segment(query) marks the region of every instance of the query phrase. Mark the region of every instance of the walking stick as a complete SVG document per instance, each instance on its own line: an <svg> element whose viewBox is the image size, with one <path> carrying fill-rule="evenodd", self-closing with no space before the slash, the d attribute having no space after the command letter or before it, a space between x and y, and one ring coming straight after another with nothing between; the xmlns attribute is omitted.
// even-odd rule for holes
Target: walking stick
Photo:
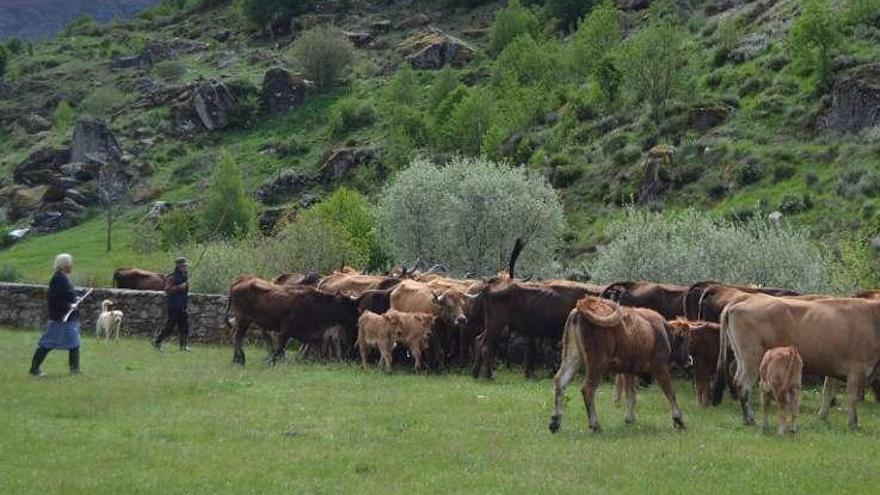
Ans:
<svg viewBox="0 0 880 495"><path fill-rule="evenodd" d="M72 304L70 308L64 316L61 323L66 323L71 315L77 308L80 304L84 300L93 292L93 289L88 289L84 295L77 299L77 301Z"/></svg>

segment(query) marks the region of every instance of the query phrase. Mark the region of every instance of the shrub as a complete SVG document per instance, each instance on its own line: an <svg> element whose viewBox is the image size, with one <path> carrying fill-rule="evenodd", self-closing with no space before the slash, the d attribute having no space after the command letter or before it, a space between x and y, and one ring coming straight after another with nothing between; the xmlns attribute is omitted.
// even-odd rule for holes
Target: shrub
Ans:
<svg viewBox="0 0 880 495"><path fill-rule="evenodd" d="M326 91L332 87L354 60L354 47L338 29L324 26L320 26L304 32L294 44L293 53L296 62L303 70L307 78L313 81L319 89Z"/></svg>
<svg viewBox="0 0 880 495"><path fill-rule="evenodd" d="M496 54L501 52L505 46L521 35L528 34L534 38L538 36L540 27L538 18L531 9L525 8L520 0L511 0L507 7L498 11L490 29L489 38L490 51Z"/></svg>
<svg viewBox="0 0 880 495"><path fill-rule="evenodd" d="M0 44L0 78L2 78L5 74L10 60L12 56L8 48L4 45Z"/></svg>
<svg viewBox="0 0 880 495"><path fill-rule="evenodd" d="M25 46L21 39L13 38L6 43L6 47L9 51L12 56L17 56L21 54L25 50Z"/></svg>
<svg viewBox="0 0 880 495"><path fill-rule="evenodd" d="M456 151L473 156L480 153L485 138L492 125L497 113L497 105L491 93L484 88L471 88L452 110L447 121L443 125L442 141L446 149Z"/></svg>
<svg viewBox="0 0 880 495"><path fill-rule="evenodd" d="M239 0L239 6L245 18L255 27L269 33L289 30L290 20L294 17L308 12L314 9L317 0Z"/></svg>
<svg viewBox="0 0 880 495"><path fill-rule="evenodd" d="M168 213L161 217L157 225L157 229L159 233L159 246L162 250L167 251L187 245L192 242L194 237L196 224L190 213L184 210L179 209Z"/></svg>
<svg viewBox="0 0 880 495"><path fill-rule="evenodd" d="M806 0L803 5L803 10L801 14L793 23L788 36L788 46L794 62L805 72L816 72L821 86L826 87L831 82L833 69L832 64L833 57L842 45L843 39L839 15L830 7L826 1L816 0Z"/></svg>
<svg viewBox="0 0 880 495"><path fill-rule="evenodd" d="M591 271L596 280L606 283L622 280L647 280L670 283L689 284L704 280L716 280L727 283L785 287L808 293L826 293L835 291L831 278L833 271L824 252L812 243L806 231L787 226L777 227L761 217L753 216L741 223L716 219L705 213L693 209L672 213L654 213L630 207L625 217L606 228L606 235L611 241L599 249Z"/></svg>
<svg viewBox="0 0 880 495"><path fill-rule="evenodd" d="M610 61L610 54L619 44L621 40L619 13L614 3L609 0L604 0L583 21L574 35L571 42L572 56L575 70L582 74L594 74L599 61L606 60Z"/></svg>
<svg viewBox="0 0 880 495"><path fill-rule="evenodd" d="M880 25L880 0L850 0L846 15L848 21L852 24L863 24L876 26Z"/></svg>
<svg viewBox="0 0 880 495"><path fill-rule="evenodd" d="M87 36L95 34L98 29L98 25L94 18L88 15L84 15L77 18L65 27L63 31L63 34L68 37L73 36Z"/></svg>
<svg viewBox="0 0 880 495"><path fill-rule="evenodd" d="M374 213L365 196L356 191L344 188L338 189L325 200L312 208L311 212L327 222L336 225L341 231L345 233L351 245L351 251L359 257L367 260L366 269L373 271L381 269L387 264L388 258L377 239L377 221Z"/></svg>
<svg viewBox="0 0 880 495"><path fill-rule="evenodd" d="M108 117L114 110L125 102L126 95L114 87L101 87L96 89L83 100L79 106L80 110L84 113L96 117Z"/></svg>
<svg viewBox="0 0 880 495"><path fill-rule="evenodd" d="M13 283L21 282L24 278L24 277L21 271L17 266L10 264L5 264L0 267L0 282Z"/></svg>
<svg viewBox="0 0 880 495"><path fill-rule="evenodd" d="M245 79L237 79L230 82L229 86L235 98L235 103L230 113L229 120L231 128L246 129L251 127L256 123L260 110L260 106L259 89L249 81Z"/></svg>
<svg viewBox="0 0 880 495"><path fill-rule="evenodd" d="M75 117L75 111L69 104L67 101L62 100L57 105L55 110L52 115L53 126L57 133L62 134L66 132L70 127Z"/></svg>
<svg viewBox="0 0 880 495"><path fill-rule="evenodd" d="M202 206L199 220L200 234L201 240L218 239L240 239L245 237L254 230L256 217L256 206L253 200L246 194L241 170L232 155L227 152L222 152L216 164L211 183Z"/></svg>
<svg viewBox="0 0 880 495"><path fill-rule="evenodd" d="M580 19L591 10L596 2L596 0L546 0L545 5L548 14L559 21L560 28L567 32L572 30L577 24Z"/></svg>
<svg viewBox="0 0 880 495"><path fill-rule="evenodd" d="M163 60L154 65L153 70L156 75L167 82L177 82L187 73L187 68L185 64L178 60Z"/></svg>
<svg viewBox="0 0 880 495"><path fill-rule="evenodd" d="M751 162L744 163L736 167L733 172L733 177L735 182L738 186L743 187L759 182L764 174L764 167L760 162L749 161Z"/></svg>
<svg viewBox="0 0 880 495"><path fill-rule="evenodd" d="M506 265L514 240L519 237L527 242L521 265L524 273L547 275L556 272L554 261L564 225L562 207L558 196L542 177L528 174L525 169L511 167L482 159L456 158L441 168L427 161L417 160L407 169L399 173L385 188L379 202L379 219L383 235L396 259L409 261L419 259L442 262L455 274L491 275Z"/></svg>
<svg viewBox="0 0 880 495"><path fill-rule="evenodd" d="M328 123L330 134L335 137L341 136L347 133L373 124L376 119L376 115L375 108L371 102L355 97L346 97L335 102L331 108Z"/></svg>

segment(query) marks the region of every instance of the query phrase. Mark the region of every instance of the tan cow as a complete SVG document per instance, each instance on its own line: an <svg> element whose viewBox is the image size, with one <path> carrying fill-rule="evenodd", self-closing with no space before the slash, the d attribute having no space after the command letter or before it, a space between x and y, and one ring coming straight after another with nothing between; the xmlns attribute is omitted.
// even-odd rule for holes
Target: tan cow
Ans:
<svg viewBox="0 0 880 495"><path fill-rule="evenodd" d="M785 434L787 414L790 410L791 418L791 432L797 432L797 419L800 399L803 362L795 346L772 348L765 353L760 366L760 385L762 392L763 430L767 432L769 428L768 415L770 402L775 399L779 406L780 423L778 429L780 435Z"/></svg>
<svg viewBox="0 0 880 495"><path fill-rule="evenodd" d="M362 313L359 319L359 329L357 343L361 355L363 367L367 369L367 354L370 346L376 346L380 353L380 365L384 362L386 372L390 373L392 369L392 350L398 342L408 348L414 360L414 368L416 372L421 371L422 356L428 345L436 319L434 315L423 313L408 313L392 310L380 315L367 310Z"/></svg>
<svg viewBox="0 0 880 495"><path fill-rule="evenodd" d="M600 431L594 400L595 392L603 377L609 372L627 375L623 380L627 404L626 423L632 423L635 419L635 405L636 399L635 376L649 374L655 378L669 401L675 428L684 427L681 411L676 401L669 370L670 357L680 355L671 348L664 319L657 313L648 309L622 307L613 301L587 296L577 302L576 306L569 315L564 328L562 363L555 377L555 408L550 425L551 432L556 433L561 425L565 389L577 372L586 365L587 373L582 390L591 430Z"/></svg>
<svg viewBox="0 0 880 495"><path fill-rule="evenodd" d="M438 334L435 340L442 347L435 352L440 359L440 367L445 366L445 352L451 348L455 335L463 329L468 322L467 314L469 303L469 299L462 290L452 287L444 290L433 287L427 284L409 280L404 280L394 288L391 294L391 308L398 311L413 313L426 313L436 316L439 321L437 330Z"/></svg>
<svg viewBox="0 0 880 495"><path fill-rule="evenodd" d="M364 292L368 290L383 290L392 288L402 280L398 278L376 275L369 275L357 273L352 273L347 270L340 272L338 271L321 279L316 286L317 289L327 293L342 293L351 296L359 296Z"/></svg>
<svg viewBox="0 0 880 495"><path fill-rule="evenodd" d="M805 372L826 376L819 416L823 421L827 417L838 379L846 379L850 403L849 424L852 429L858 428L857 403L862 397L866 380L874 374L880 361L880 301L844 298L809 301L779 298L763 295L755 295L745 300L729 305L722 314L722 329L718 371L722 371L726 359L728 338L736 358L737 370L734 380L738 388L745 424L754 424L755 420L750 401L750 392L758 376L761 359L769 348L783 346L796 346L803 360Z"/></svg>

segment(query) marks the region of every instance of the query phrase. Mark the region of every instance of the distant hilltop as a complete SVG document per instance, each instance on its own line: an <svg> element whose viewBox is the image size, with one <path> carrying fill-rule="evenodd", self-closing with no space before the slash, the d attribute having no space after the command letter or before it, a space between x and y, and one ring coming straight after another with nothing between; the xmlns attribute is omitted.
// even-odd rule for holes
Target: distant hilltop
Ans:
<svg viewBox="0 0 880 495"><path fill-rule="evenodd" d="M160 0L0 0L0 39L18 38L26 40L46 39L56 35L70 22L83 15L91 16L101 23L117 18L127 18L135 15L147 7L160 3Z"/></svg>

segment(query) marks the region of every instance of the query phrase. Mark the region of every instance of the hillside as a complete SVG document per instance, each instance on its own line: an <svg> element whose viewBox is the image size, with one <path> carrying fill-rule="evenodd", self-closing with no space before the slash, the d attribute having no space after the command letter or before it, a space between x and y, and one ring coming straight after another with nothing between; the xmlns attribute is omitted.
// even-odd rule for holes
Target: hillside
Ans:
<svg viewBox="0 0 880 495"><path fill-rule="evenodd" d="M375 198L385 182L416 155L442 160L453 154L484 155L545 176L562 197L568 226L564 235L563 266L586 262L605 237L604 227L631 201L664 212L690 206L728 218L780 212L788 222L808 228L813 238L831 247L854 232L875 235L880 179L880 23L876 2L832 2L840 35L832 48L827 82L813 68L794 59L790 29L803 13L801 2L791 0L639 2L617 1L620 36L610 45L611 61L596 49L585 29L570 34L537 5L534 11L539 24L498 53L489 30L506 2L466 2L404 1L326 1L270 33L245 21L235 4L219 1L216 8L166 2L134 20L73 26L65 36L34 45L32 54L13 57L0 87L0 170L4 177L0 194L7 231L31 226L27 239L0 253L0 265L14 265L29 278L42 278L46 269L31 265L59 248L77 252L93 277L104 280L112 264L145 264L168 257L160 251L140 249L140 220L152 207L199 202L220 152L229 153L245 172L246 189L259 201L264 226L291 210L301 210L343 185ZM355 62L329 92L298 79L304 64L293 55L296 39L310 27L337 25L354 46ZM108 257L98 247L102 221L88 167L95 151L119 160L134 179L133 202L118 225L116 249ZM679 51L669 68L644 57L662 56L652 35ZM665 81L669 91L653 103L659 85L638 85L639 80ZM858 18L852 12L854 3L868 5ZM447 82L452 90L435 100L434 95ZM94 115L108 122L106 129L90 120Z"/></svg>
<svg viewBox="0 0 880 495"><path fill-rule="evenodd" d="M129 18L134 16L148 7L157 4L160 0L4 0L0 6L0 40L15 38L30 40L46 39L56 35L68 24L79 17L88 15L100 22Z"/></svg>

